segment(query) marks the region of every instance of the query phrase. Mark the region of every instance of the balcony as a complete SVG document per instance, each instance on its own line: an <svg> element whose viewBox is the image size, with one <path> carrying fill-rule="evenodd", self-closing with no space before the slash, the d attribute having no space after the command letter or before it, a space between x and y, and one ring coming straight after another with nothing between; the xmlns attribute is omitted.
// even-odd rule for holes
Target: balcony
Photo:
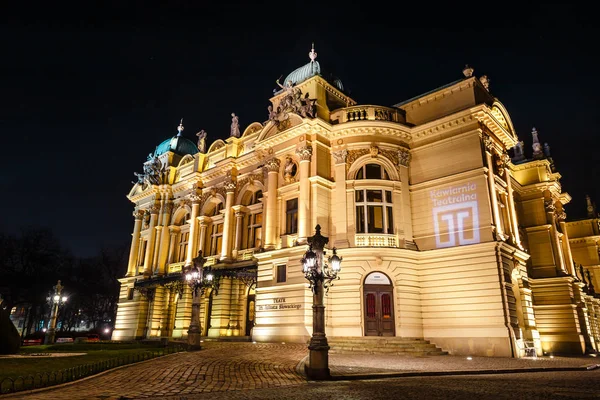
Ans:
<svg viewBox="0 0 600 400"><path fill-rule="evenodd" d="M184 264L186 263L182 261L183 262L172 263L168 265L168 274L177 273L177 272L181 272Z"/></svg>
<svg viewBox="0 0 600 400"><path fill-rule="evenodd" d="M398 247L398 241L396 235L384 234L355 234L355 247Z"/></svg>
<svg viewBox="0 0 600 400"><path fill-rule="evenodd" d="M343 123L357 121L385 121L399 123L405 123L406 121L403 111L399 109L372 105L362 105L339 109L331 113L330 118L332 122L340 124Z"/></svg>

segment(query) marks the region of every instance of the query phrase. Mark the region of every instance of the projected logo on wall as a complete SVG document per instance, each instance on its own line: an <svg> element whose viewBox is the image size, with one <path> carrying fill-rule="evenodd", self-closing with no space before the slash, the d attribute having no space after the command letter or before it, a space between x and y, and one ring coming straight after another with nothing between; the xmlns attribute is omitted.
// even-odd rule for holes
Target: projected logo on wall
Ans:
<svg viewBox="0 0 600 400"><path fill-rule="evenodd" d="M432 210L436 244L436 247L450 247L458 245L463 245L479 243L480 239L479 234L478 207L476 190L477 186L475 183L468 183L464 185L429 191L433 206Z"/></svg>

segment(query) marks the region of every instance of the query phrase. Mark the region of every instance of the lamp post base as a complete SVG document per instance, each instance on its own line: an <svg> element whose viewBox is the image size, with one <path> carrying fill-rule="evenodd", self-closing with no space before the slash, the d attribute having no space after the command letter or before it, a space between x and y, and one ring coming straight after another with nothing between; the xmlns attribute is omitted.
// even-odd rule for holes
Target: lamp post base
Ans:
<svg viewBox="0 0 600 400"><path fill-rule="evenodd" d="M315 380L326 380L331 378L330 371L328 365L328 355L329 347L325 338L321 338L321 340L315 341L313 337L309 346L309 357L308 364L305 365L305 371L308 378Z"/></svg>
<svg viewBox="0 0 600 400"><path fill-rule="evenodd" d="M192 332L188 331L187 347L187 351L196 351L201 350L201 336L200 332Z"/></svg>
<svg viewBox="0 0 600 400"><path fill-rule="evenodd" d="M48 345L49 344L54 344L55 336L55 331L54 329L50 329L46 332L44 340L44 344Z"/></svg>

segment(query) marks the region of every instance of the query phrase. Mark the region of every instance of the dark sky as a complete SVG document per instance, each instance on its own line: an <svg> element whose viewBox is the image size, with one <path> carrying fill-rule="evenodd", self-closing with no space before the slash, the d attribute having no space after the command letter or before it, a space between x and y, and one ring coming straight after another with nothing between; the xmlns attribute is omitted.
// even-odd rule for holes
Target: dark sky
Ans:
<svg viewBox="0 0 600 400"><path fill-rule="evenodd" d="M403 2L340 3L327 8L322 2L280 2L267 7L243 4L171 1L156 5L145 2L89 2L41 8L38 3L20 2L20 9L3 7L0 23L2 58L0 65L0 129L4 143L2 171L0 177L2 214L0 230L13 233L28 225L51 227L66 246L79 256L93 255L100 247L129 242L133 224L132 205L125 197L148 155L161 141L174 135L180 118L184 117L185 135L195 141L194 133L205 128L209 141L228 137L232 111L239 115L242 128L254 121L266 121L268 103L277 78L308 62L309 45L314 41L322 69L338 75L359 103L392 105L460 78L466 62L475 68L475 75L487 74L491 80L491 92L507 107L520 138L525 141L526 154L531 154L531 127L537 127L541 142L549 142L565 190L574 198L566 208L569 219L585 216L585 193L600 203L598 153L598 124L597 29L591 13L581 6L564 4L511 6L505 2L454 2L441 7L425 1L422 9L411 9Z"/></svg>

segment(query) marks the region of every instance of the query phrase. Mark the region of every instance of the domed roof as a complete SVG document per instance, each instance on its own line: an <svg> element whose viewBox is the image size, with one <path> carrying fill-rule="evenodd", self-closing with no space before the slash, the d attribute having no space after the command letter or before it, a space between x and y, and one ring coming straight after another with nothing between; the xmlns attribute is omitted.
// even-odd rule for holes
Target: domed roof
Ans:
<svg viewBox="0 0 600 400"><path fill-rule="evenodd" d="M321 73L320 64L316 61L312 61L307 64L298 68L289 74L284 81L284 85L291 81L294 86L316 75L320 75Z"/></svg>
<svg viewBox="0 0 600 400"><path fill-rule="evenodd" d="M320 65L318 61L316 61L317 54L314 50L314 44L309 54L310 62L298 68L292 72L287 76L283 82L283 86L287 86L291 83L292 86L297 85L306 80L312 77L317 75L321 75L321 69ZM328 79L329 83L338 89L344 92L344 86L339 78L332 77L332 79Z"/></svg>
<svg viewBox="0 0 600 400"><path fill-rule="evenodd" d="M171 138L165 140L158 145L155 150L153 156L156 157L170 151L182 156L188 154L197 154L199 150L195 143L188 139L182 136L182 132L184 128L181 122L178 128L179 133Z"/></svg>

